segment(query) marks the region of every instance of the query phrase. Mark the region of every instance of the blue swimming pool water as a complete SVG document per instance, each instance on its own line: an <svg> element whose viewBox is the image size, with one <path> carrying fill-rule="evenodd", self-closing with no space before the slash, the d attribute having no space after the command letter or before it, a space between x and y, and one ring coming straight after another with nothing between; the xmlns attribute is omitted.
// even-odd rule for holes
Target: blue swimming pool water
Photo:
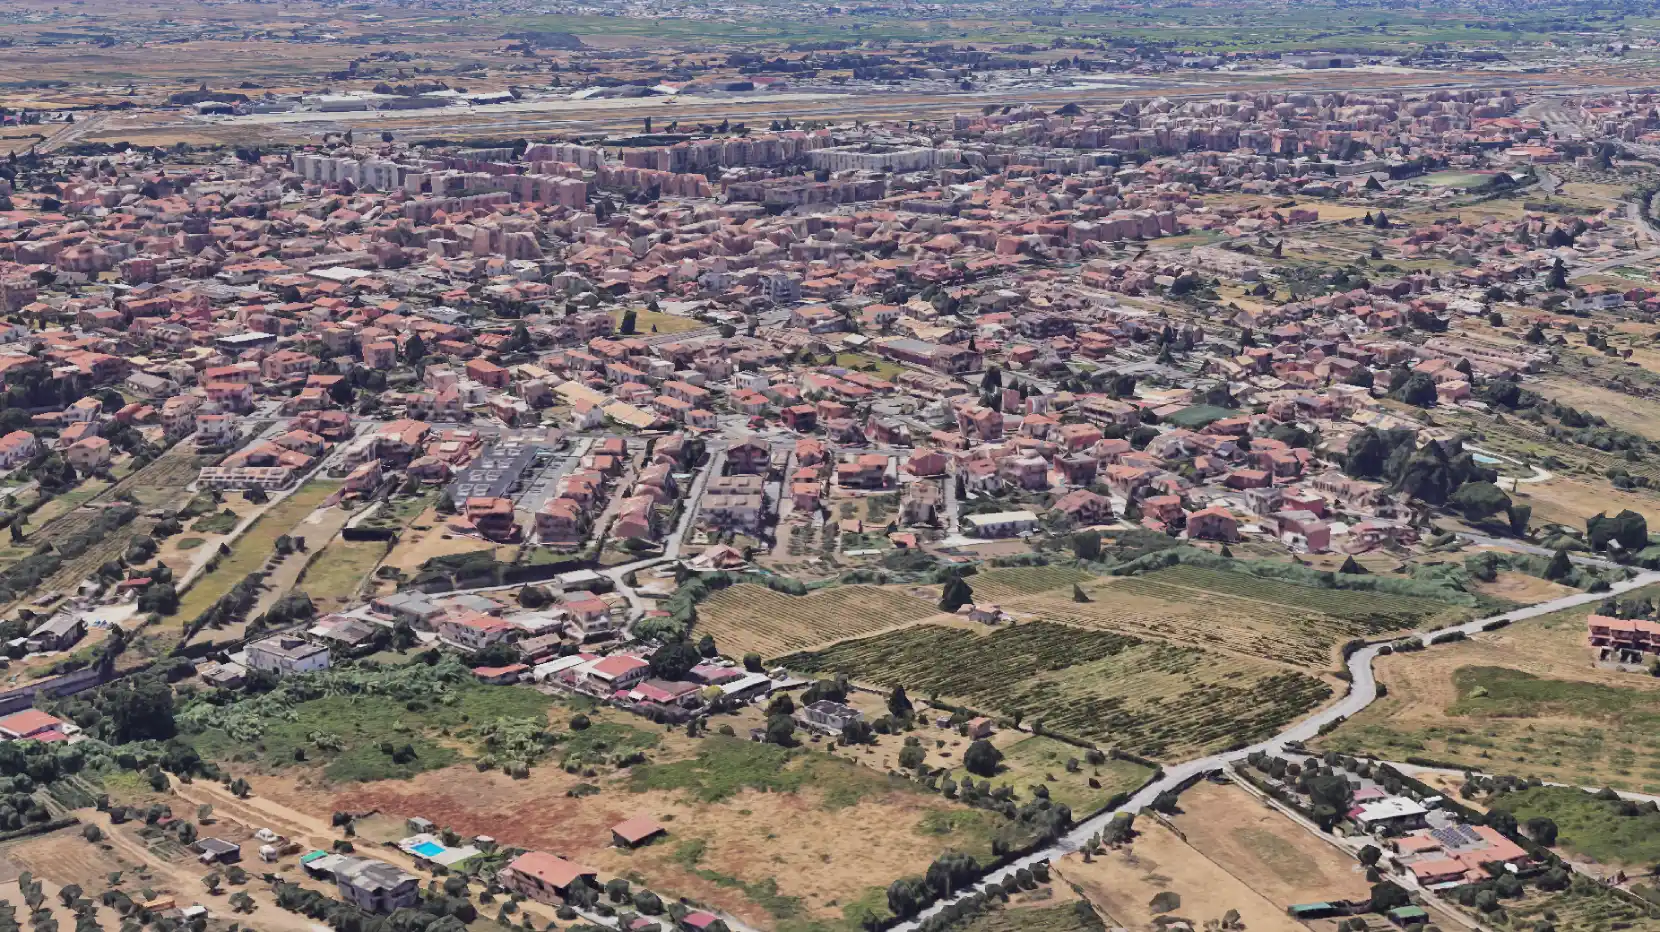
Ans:
<svg viewBox="0 0 1660 932"><path fill-rule="evenodd" d="M445 850L443 846L434 842L428 841L412 847L413 852L424 857L430 858L440 854Z"/></svg>
<svg viewBox="0 0 1660 932"><path fill-rule="evenodd" d="M1479 463L1486 465L1492 465L1502 462L1500 459L1490 456L1478 453L1472 453L1472 459Z"/></svg>

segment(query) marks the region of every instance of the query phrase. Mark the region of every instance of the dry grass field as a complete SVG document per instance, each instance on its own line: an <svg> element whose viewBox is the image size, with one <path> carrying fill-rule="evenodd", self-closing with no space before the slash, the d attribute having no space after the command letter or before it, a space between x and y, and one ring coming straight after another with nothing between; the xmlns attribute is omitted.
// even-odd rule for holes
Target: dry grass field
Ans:
<svg viewBox="0 0 1660 932"><path fill-rule="evenodd" d="M1181 813L1172 820L1191 844L1281 909L1301 903L1367 898L1370 886L1359 863L1236 786L1200 782L1180 796Z"/></svg>
<svg viewBox="0 0 1660 932"><path fill-rule="evenodd" d="M1556 401L1603 417L1614 427L1649 436L1655 435L1660 424L1660 401L1633 394L1617 392L1597 385L1560 376L1545 378L1535 390L1540 394Z"/></svg>
<svg viewBox="0 0 1660 932"><path fill-rule="evenodd" d="M894 878L920 872L945 850L964 850L987 859L992 838L1007 821L1000 815L966 807L905 781L809 749L789 753L775 746L716 736L696 741L668 735L649 753L654 763L620 771L601 766L588 775L567 773L554 765L536 767L528 780L514 780L496 771L479 773L470 763L423 773L409 780L362 784L345 791L271 775L259 778L262 793L289 807L312 813L377 810L386 817L424 816L464 834L489 833L504 843L553 851L612 876L635 876L664 895L691 897L728 911L750 924L774 929L850 928L863 910L885 911L885 888ZM610 826L642 813L666 824L668 837L633 851L611 847Z"/></svg>
<svg viewBox="0 0 1660 932"><path fill-rule="evenodd" d="M718 592L698 607L697 632L711 634L723 652L736 657L753 650L770 659L792 651L808 649L909 624L940 614L936 606L894 590L868 586L840 586L801 596L786 595L758 585L738 585Z"/></svg>
<svg viewBox="0 0 1660 932"><path fill-rule="evenodd" d="M444 516L438 515L434 508L426 508L401 535L386 559L386 564L411 575L425 562L436 557L477 552L498 547L487 541L448 533L444 528ZM501 557L507 548L500 548L496 556Z"/></svg>
<svg viewBox="0 0 1660 932"><path fill-rule="evenodd" d="M375 541L350 541L336 537L319 553L314 556L295 585L310 596L319 614L345 609L358 601L356 594L388 551L388 543Z"/></svg>
<svg viewBox="0 0 1660 932"><path fill-rule="evenodd" d="M1320 740L1321 747L1374 754L1386 759L1427 758L1498 773L1536 776L1548 781L1660 792L1660 739L1654 738L1654 723L1660 723L1660 681L1646 675L1595 668L1584 644L1584 619L1595 605L1548 615L1419 653L1380 657L1376 669L1389 694ZM1652 597L1660 592L1651 588L1629 597Z"/></svg>
<svg viewBox="0 0 1660 932"><path fill-rule="evenodd" d="M1280 906L1247 885L1153 817L1142 816L1136 822L1137 836L1129 846L1109 851L1086 864L1078 853L1056 861L1051 869L1062 881L1076 886L1085 898L1113 925L1135 932L1153 932L1164 927L1161 921L1181 917L1200 929L1206 921L1220 920L1229 910L1237 910L1244 927L1252 932L1307 932L1306 928L1288 917ZM1153 897L1168 891L1180 898L1178 907L1164 913L1153 912Z"/></svg>

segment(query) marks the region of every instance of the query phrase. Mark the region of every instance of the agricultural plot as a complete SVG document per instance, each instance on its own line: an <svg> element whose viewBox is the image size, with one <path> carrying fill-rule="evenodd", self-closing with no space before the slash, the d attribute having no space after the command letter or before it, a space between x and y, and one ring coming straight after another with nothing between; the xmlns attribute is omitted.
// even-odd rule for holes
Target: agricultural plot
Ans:
<svg viewBox="0 0 1660 932"><path fill-rule="evenodd" d="M1011 906L997 909L974 918L956 928L956 932L1103 932L1105 927L1100 918L1085 900L1077 900L1066 904Z"/></svg>
<svg viewBox="0 0 1660 932"><path fill-rule="evenodd" d="M1264 738L1332 696L1327 682L1257 660L1144 641L1131 636L1047 622L1035 622L1002 628L986 635L939 625L920 625L781 659L783 665L804 671L847 674L855 679L888 687L902 685L914 695L935 694L987 711L1044 723L1044 727L1151 757L1186 757Z"/></svg>
<svg viewBox="0 0 1660 932"><path fill-rule="evenodd" d="M1557 892L1530 891L1518 901L1500 901L1510 929L1531 929L1546 921L1563 932L1601 932L1612 929L1627 932L1655 932L1660 929L1660 907L1642 904L1638 899L1577 875L1570 889Z"/></svg>
<svg viewBox="0 0 1660 932"><path fill-rule="evenodd" d="M1365 870L1352 858L1235 786L1200 782L1180 795L1180 813L1172 820L1188 842L1252 889L1283 909L1299 903L1367 899L1370 887Z"/></svg>
<svg viewBox="0 0 1660 932"><path fill-rule="evenodd" d="M1092 578L1079 584L1091 602L1074 602L1069 580L1062 587L1011 600L1005 607L1024 615L1169 642L1190 647L1227 652L1312 670L1331 668L1337 648L1347 640L1417 627L1466 611L1434 600L1385 594L1321 589L1200 567L1181 566L1138 576ZM977 599L981 598L980 577L970 577Z"/></svg>
<svg viewBox="0 0 1660 932"><path fill-rule="evenodd" d="M1143 582L1267 604L1272 607L1325 614L1360 622L1379 632L1409 627L1448 610L1448 605L1437 600L1372 591L1366 592L1319 588L1237 573L1192 566L1179 566L1138 578Z"/></svg>
<svg viewBox="0 0 1660 932"><path fill-rule="evenodd" d="M111 498L125 494L131 494L142 508L179 508L191 497L186 487L194 481L200 468L217 461L218 457L197 455L189 442L181 442L168 449L145 467L117 482L105 497Z"/></svg>
<svg viewBox="0 0 1660 932"><path fill-rule="evenodd" d="M463 757L457 747L502 746L510 739L498 722L531 723L538 731L546 726L550 699L528 688L491 687L439 678L428 668L414 668L415 673L344 673L333 675L327 687L338 691L295 703L271 694L222 710L198 704L183 714L194 744L205 758L258 766L267 771L321 764L323 780L338 783L401 779L458 762ZM426 699L411 697L425 691Z"/></svg>
<svg viewBox="0 0 1660 932"><path fill-rule="evenodd" d="M761 586L745 584L719 591L698 607L697 633L712 635L724 653L735 656L752 651L770 658L792 651L865 635L913 622L938 614L936 606L895 591L869 586L839 586L801 596L786 595Z"/></svg>
<svg viewBox="0 0 1660 932"><path fill-rule="evenodd" d="M1027 596L1053 590L1069 590L1072 586L1089 580L1091 575L1080 570L1066 567L996 568L968 578L977 602L1006 603L1005 608L1019 608L1018 601Z"/></svg>
<svg viewBox="0 0 1660 932"><path fill-rule="evenodd" d="M1555 613L1423 652L1378 658L1377 674L1389 693L1318 742L1322 748L1398 760L1422 758L1499 773L1583 786L1611 786L1632 791L1660 792L1660 739L1653 737L1660 724L1660 685L1651 676L1598 669L1591 664L1584 643L1584 620L1591 606ZM1651 587L1628 594L1632 598L1653 597L1660 589Z"/></svg>

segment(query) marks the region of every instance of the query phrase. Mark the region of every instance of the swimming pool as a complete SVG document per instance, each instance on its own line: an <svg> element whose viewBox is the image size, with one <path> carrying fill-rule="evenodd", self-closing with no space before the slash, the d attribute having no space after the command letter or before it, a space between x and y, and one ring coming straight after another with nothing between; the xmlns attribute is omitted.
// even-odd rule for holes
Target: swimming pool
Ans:
<svg viewBox="0 0 1660 932"><path fill-rule="evenodd" d="M442 845L431 841L425 841L420 844L412 847L412 852L423 857L431 858L443 853L445 849Z"/></svg>
<svg viewBox="0 0 1660 932"><path fill-rule="evenodd" d="M1472 453L1473 460L1484 465L1494 465L1502 462L1502 459L1479 453Z"/></svg>

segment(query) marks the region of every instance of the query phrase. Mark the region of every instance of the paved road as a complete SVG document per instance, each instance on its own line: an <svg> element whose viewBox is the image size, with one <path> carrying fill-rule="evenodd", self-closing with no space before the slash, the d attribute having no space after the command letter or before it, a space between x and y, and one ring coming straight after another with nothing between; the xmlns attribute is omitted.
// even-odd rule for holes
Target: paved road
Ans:
<svg viewBox="0 0 1660 932"><path fill-rule="evenodd" d="M1545 557L1554 557L1555 551L1541 546L1533 545L1507 538L1497 538L1470 532L1458 531L1459 537L1474 544L1519 551L1528 554ZM1569 552L1568 556L1570 561L1576 564L1606 569L1617 568L1621 565L1604 559Z"/></svg>
<svg viewBox="0 0 1660 932"><path fill-rule="evenodd" d="M986 875L978 885L955 893L951 901L965 898L987 882L1000 882L1021 868L1028 868L1034 863L1051 860L1079 850L1089 838L1102 830L1117 812L1137 813L1149 806L1158 795L1204 773L1221 769L1257 751L1276 753L1283 751L1288 743L1309 741L1318 736L1321 728L1362 711L1378 697L1372 665L1385 643L1379 642L1356 651L1347 662L1352 686L1343 698L1264 741L1238 750L1215 754L1165 768L1162 777L1140 790L1120 809L1103 813L1078 824L1057 842ZM1456 631L1472 635L1499 621L1516 622L1591 603L1660 581L1660 572L1649 571L1613 586L1608 592L1576 594L1434 632L1416 632L1394 640L1415 639L1427 645L1430 639ZM915 932L921 920L937 914L948 901L941 901L922 913L918 918L893 926L891 932Z"/></svg>

